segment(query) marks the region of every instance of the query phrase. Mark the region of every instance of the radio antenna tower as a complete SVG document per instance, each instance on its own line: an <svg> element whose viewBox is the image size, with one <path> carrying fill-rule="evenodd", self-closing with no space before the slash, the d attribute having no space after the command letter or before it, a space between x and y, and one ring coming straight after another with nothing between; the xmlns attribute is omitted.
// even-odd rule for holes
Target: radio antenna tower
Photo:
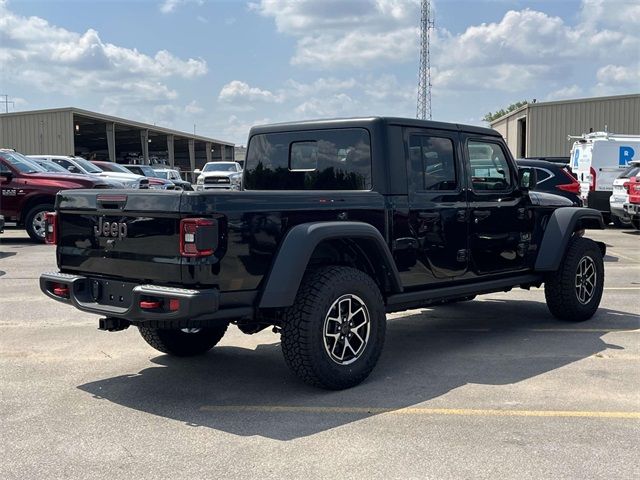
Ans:
<svg viewBox="0 0 640 480"><path fill-rule="evenodd" d="M428 0L422 0L421 5L421 11L420 30L421 34L420 49L420 59L418 79L417 109L415 118L432 120L431 93L431 89L432 85L431 80L430 55L430 30L434 27L434 23L431 17L431 2Z"/></svg>

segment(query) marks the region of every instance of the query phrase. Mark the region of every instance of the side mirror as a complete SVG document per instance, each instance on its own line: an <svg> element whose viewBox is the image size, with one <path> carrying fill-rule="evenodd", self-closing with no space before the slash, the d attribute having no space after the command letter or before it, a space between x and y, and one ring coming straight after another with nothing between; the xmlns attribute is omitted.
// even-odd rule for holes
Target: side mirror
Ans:
<svg viewBox="0 0 640 480"><path fill-rule="evenodd" d="M534 190L537 184L537 172L535 168L529 167L521 167L518 171L519 185L521 190L525 191Z"/></svg>
<svg viewBox="0 0 640 480"><path fill-rule="evenodd" d="M192 172L197 175L198 175L202 173L200 169L196 169Z"/></svg>
<svg viewBox="0 0 640 480"><path fill-rule="evenodd" d="M0 183L4 184L5 183L10 183L13 178L13 173L9 171L7 172L2 172L0 175Z"/></svg>

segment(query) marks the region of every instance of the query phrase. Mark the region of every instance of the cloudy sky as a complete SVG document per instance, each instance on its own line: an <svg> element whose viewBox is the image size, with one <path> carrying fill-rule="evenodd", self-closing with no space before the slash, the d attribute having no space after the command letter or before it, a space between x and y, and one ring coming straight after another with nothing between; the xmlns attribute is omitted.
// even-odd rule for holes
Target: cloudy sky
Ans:
<svg viewBox="0 0 640 480"><path fill-rule="evenodd" d="M0 0L0 94L8 94L15 104L10 111L75 106L189 131L196 125L197 133L244 144L251 124L339 116L382 115L415 116L418 57L419 0L291 0L217 1L195 0L131 1L36 1ZM485 113L524 99L547 100L640 92L640 3L636 0L558 0L536 1L506 0L434 0L435 27L432 37L433 119L480 124Z"/></svg>

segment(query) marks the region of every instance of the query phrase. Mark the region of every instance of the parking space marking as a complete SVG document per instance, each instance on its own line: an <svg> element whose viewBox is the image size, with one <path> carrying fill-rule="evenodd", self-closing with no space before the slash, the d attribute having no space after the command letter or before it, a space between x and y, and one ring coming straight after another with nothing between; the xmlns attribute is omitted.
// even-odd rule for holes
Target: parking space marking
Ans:
<svg viewBox="0 0 640 480"><path fill-rule="evenodd" d="M607 254L611 254L613 256L619 257L624 259L633 261L634 262L638 262L638 259L636 258L630 257L613 251L609 249L608 248Z"/></svg>
<svg viewBox="0 0 640 480"><path fill-rule="evenodd" d="M438 415L461 416L515 417L561 417L629 419L640 419L640 412L620 411L583 411L561 410L518 410L484 409L446 408L433 408L411 407L402 408L382 407L336 407L302 406L262 405L203 405L199 410L205 412L234 413L299 413L322 414L348 414L371 415L381 414L434 416Z"/></svg>

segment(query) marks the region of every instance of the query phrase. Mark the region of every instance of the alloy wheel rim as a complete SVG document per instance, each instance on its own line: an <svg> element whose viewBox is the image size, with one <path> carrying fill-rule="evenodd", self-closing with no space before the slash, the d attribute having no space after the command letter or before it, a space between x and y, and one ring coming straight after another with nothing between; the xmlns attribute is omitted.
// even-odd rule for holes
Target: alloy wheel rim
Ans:
<svg viewBox="0 0 640 480"><path fill-rule="evenodd" d="M595 263L592 258L588 256L584 256L579 262L575 279L575 290L578 301L582 304L586 304L590 302L594 295L596 289L597 273Z"/></svg>
<svg viewBox="0 0 640 480"><path fill-rule="evenodd" d="M361 357L367 346L371 328L370 314L363 300L358 296L351 294L345 294L334 301L325 316L323 328L323 338L325 350L332 361L339 365L348 365L353 363Z"/></svg>
<svg viewBox="0 0 640 480"><path fill-rule="evenodd" d="M32 226L34 231L38 237L45 238L45 228L46 212L42 211L37 213L34 217L32 221Z"/></svg>

